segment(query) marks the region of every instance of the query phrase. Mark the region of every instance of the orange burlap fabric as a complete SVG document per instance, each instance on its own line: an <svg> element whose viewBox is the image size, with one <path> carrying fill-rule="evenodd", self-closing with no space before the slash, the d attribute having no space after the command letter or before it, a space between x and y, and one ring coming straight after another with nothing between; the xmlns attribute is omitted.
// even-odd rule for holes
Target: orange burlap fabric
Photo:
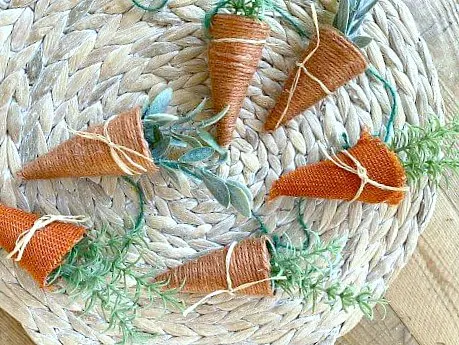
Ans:
<svg viewBox="0 0 459 345"><path fill-rule="evenodd" d="M19 263L22 268L29 272L41 287L45 286L48 275L61 264L64 257L73 247L77 243L82 239L85 232L85 228L71 224L56 222L36 232L28 244ZM32 227L34 223L39 217L35 215L16 209L0 205L0 246L8 252L14 251L16 241L20 234Z"/></svg>
<svg viewBox="0 0 459 345"><path fill-rule="evenodd" d="M323 82L328 89L333 92L347 82L355 77L366 69L367 65L365 58L356 46L335 29L329 26L325 26L320 29L320 44L318 49L304 65L309 72L318 79ZM302 71L292 99L285 114L279 125L284 124L303 111L311 107L327 95L317 82L313 80ZM270 131L275 130L278 122L287 106L288 102L289 92L299 67L298 66L293 69L275 106L268 116L265 125L265 130ZM316 47L318 37L314 37L300 60L301 63L311 51Z"/></svg>
<svg viewBox="0 0 459 345"><path fill-rule="evenodd" d="M213 17L210 33L212 37L209 45L208 56L212 95L214 110L218 112L228 105L231 107L226 115L217 125L217 139L220 145L227 146L231 141L237 118L246 96L248 87L253 77L261 57L264 44L256 42L266 40L270 32L269 26L263 22L240 15L218 14ZM231 39L252 40L255 42L232 41Z"/></svg>
<svg viewBox="0 0 459 345"><path fill-rule="evenodd" d="M280 196L291 196L315 198L330 199L352 200L358 191L362 181L360 177L337 166L329 160L301 167L279 178L273 185L270 192L270 199ZM398 188L405 186L406 174L396 154L388 149L386 145L378 138L373 137L365 131L356 145L347 151L356 158L367 171L369 178L384 185ZM371 185L367 184L357 200L369 203L385 203L393 205L399 204L404 196L404 192L383 190ZM355 163L346 155L341 153L336 156L351 167L355 168Z"/></svg>
<svg viewBox="0 0 459 345"><path fill-rule="evenodd" d="M24 179L44 179L74 177L101 176L108 175L120 176L124 174L112 157L108 145L102 142L85 138L75 135L49 152L26 165L20 174ZM140 108L137 107L119 115L111 121L108 127L108 131L111 139L116 144L132 149L145 156L151 157L148 145L144 139L143 129L140 114ZM157 167L150 161L132 154L128 154L131 159L145 168L150 172L156 171ZM103 124L89 128L87 132L97 133L103 135ZM126 164L130 165L127 161Z"/></svg>
<svg viewBox="0 0 459 345"><path fill-rule="evenodd" d="M218 290L228 290L226 269L225 262L228 250L228 246L223 249L214 251L195 260L190 261L180 266L173 268L155 278L156 281L170 281L166 288L179 288L183 286L181 291L195 293L211 293ZM259 238L255 239L247 239L238 243L234 249L230 263L230 275L233 287L236 288L243 284L270 278L271 269L270 262L270 255L264 238ZM237 294L265 296L272 296L273 292L272 281L265 281L238 291Z"/></svg>

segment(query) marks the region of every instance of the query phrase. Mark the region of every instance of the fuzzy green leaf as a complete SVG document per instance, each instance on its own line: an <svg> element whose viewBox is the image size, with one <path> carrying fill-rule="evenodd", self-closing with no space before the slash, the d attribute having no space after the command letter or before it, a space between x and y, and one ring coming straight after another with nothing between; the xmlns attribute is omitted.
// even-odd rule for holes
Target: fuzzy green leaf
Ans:
<svg viewBox="0 0 459 345"><path fill-rule="evenodd" d="M159 159L167 154L169 148L171 143L171 137L167 136L161 139L151 150L152 155L155 160Z"/></svg>
<svg viewBox="0 0 459 345"><path fill-rule="evenodd" d="M196 116L200 114L203 110L207 101L206 97L196 108L188 113L184 116L179 118L176 124L181 124L194 120Z"/></svg>
<svg viewBox="0 0 459 345"><path fill-rule="evenodd" d="M201 148L196 148L189 151L185 153L179 158L179 162L186 163L194 163L204 161L212 157L212 156L215 152L215 150L209 147L199 147Z"/></svg>
<svg viewBox="0 0 459 345"><path fill-rule="evenodd" d="M223 154L228 151L227 150L219 145L218 144L214 137L211 134L204 130L200 129L198 129L198 132L197 132L199 136L205 143L211 147L216 151L221 154Z"/></svg>
<svg viewBox="0 0 459 345"><path fill-rule="evenodd" d="M174 132L173 131L171 135L178 140L182 141L184 143L189 146L194 148L201 147L203 146L198 139L195 138L191 136Z"/></svg>
<svg viewBox="0 0 459 345"><path fill-rule="evenodd" d="M160 126L166 125L176 121L179 120L179 117L171 114L163 113L157 113L149 115L148 115L144 118L144 122L147 123L149 122L154 124Z"/></svg>
<svg viewBox="0 0 459 345"><path fill-rule="evenodd" d="M208 127L216 123L222 119L226 114L228 111L230 107L231 106L226 106L224 109L217 114L208 119L201 121L201 122L198 126L200 129Z"/></svg>
<svg viewBox="0 0 459 345"><path fill-rule="evenodd" d="M149 106L145 115L148 115L160 113L165 113L172 99L173 91L171 88L167 88L158 94Z"/></svg>
<svg viewBox="0 0 459 345"><path fill-rule="evenodd" d="M229 207L230 203L230 193L228 188L224 180L212 173L204 169L201 171L202 175L202 179L209 191L215 198L219 203L225 207Z"/></svg>
<svg viewBox="0 0 459 345"><path fill-rule="evenodd" d="M350 0L341 0L339 4L339 7L336 15L334 21L334 26L339 30L345 34L347 34L348 25L349 25L350 4Z"/></svg>
<svg viewBox="0 0 459 345"><path fill-rule="evenodd" d="M372 39L371 37L365 36L358 36L353 39L354 44L358 46L360 48L364 48L371 43Z"/></svg>
<svg viewBox="0 0 459 345"><path fill-rule="evenodd" d="M237 210L243 215L247 217L251 217L252 202L253 198L251 193L249 189L238 182L229 180L226 183L230 193L230 201L233 206Z"/></svg>

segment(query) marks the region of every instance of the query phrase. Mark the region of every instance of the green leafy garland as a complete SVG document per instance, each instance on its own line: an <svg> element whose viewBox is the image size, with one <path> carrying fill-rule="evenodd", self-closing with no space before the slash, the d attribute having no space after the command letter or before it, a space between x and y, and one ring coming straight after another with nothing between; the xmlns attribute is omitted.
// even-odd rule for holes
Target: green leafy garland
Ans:
<svg viewBox="0 0 459 345"><path fill-rule="evenodd" d="M165 113L172 99L172 89L167 89L162 92L148 105L143 109L143 120L144 134L150 148L154 162L166 172L176 184L180 186L180 179L183 174L198 182L203 182L209 191L219 203L226 207L231 205L243 215L250 217L253 197L249 189L238 181L222 179L211 171L227 159L227 150L219 146L212 135L207 131L208 127L216 123L225 115L229 108L227 107L217 114L205 120L196 121L196 117L204 110L206 100L202 101L196 108L183 116L178 116Z"/></svg>
<svg viewBox="0 0 459 345"><path fill-rule="evenodd" d="M325 298L325 302L332 306L339 302L345 311L352 307L359 307L363 314L371 320L374 316L373 309L375 305L385 306L388 302L383 298L377 299L373 297L374 293L368 286L358 289L352 285L345 285L338 279L338 274L342 260L342 254L345 243L344 239L334 239L327 243L323 242L319 235L310 229L304 221L304 215L302 211L302 199L298 204L298 213L297 220L306 237L301 247L295 247L287 236L280 237L276 235L272 236L273 243L270 247L271 261L271 277L283 276L288 279L274 281L274 285L293 297L298 293L302 296L305 301L311 303L314 311L318 302ZM260 232L269 236L269 231L262 222L260 218L256 217L260 224Z"/></svg>
<svg viewBox="0 0 459 345"><path fill-rule="evenodd" d="M65 259L63 264L52 273L48 281L49 285L61 279L64 283L61 292L65 292L74 298L79 297L86 301L84 309L86 314L96 306L100 306L104 316L109 325L107 329L118 328L122 334L121 343L141 340L153 336L137 331L133 323L141 304L147 301L152 305L158 303L166 307L183 308L183 302L176 297L177 290L165 290L164 287L168 282L154 282L154 278L157 274L156 270L145 270L139 267L139 262L143 257L143 251L149 247L144 240L144 199L142 190L139 185L128 178L124 179L132 185L139 197L139 213L131 229L121 233L116 233L106 227L101 230L93 230L81 241L74 247ZM131 251L135 248L139 253L136 259L132 257ZM135 286L134 292L131 292L133 286Z"/></svg>
<svg viewBox="0 0 459 345"><path fill-rule="evenodd" d="M443 176L449 172L459 173L459 151L457 145L459 137L459 117L455 117L449 124L442 125L439 119L435 117L427 122L424 127L410 125L406 125L403 129L396 131L390 147L400 158L404 167L409 182L416 185L426 176L437 185Z"/></svg>

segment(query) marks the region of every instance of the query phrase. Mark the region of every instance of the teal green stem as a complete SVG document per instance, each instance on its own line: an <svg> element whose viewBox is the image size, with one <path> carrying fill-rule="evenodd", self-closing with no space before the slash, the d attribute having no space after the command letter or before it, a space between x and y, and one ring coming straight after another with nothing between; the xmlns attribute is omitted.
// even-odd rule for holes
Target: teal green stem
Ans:
<svg viewBox="0 0 459 345"><path fill-rule="evenodd" d="M397 95L395 90L393 86L384 78L380 75L374 67L370 66L366 71L366 73L374 77L378 80L383 83L386 89L390 92L393 102L390 115L389 120L386 126L386 133L384 139L384 141L386 144L390 142L394 128L393 129L396 114L398 109Z"/></svg>
<svg viewBox="0 0 459 345"><path fill-rule="evenodd" d="M131 0L134 5L139 8L148 12L156 12L163 8L166 4L167 4L168 0L163 0L156 6L147 6L143 5L138 1L140 0Z"/></svg>
<svg viewBox="0 0 459 345"><path fill-rule="evenodd" d="M131 185L135 190L138 195L139 199L139 212L135 222L134 228L132 229L138 229L143 223L145 219L145 195L139 183L134 182L130 177L124 176L123 179Z"/></svg>

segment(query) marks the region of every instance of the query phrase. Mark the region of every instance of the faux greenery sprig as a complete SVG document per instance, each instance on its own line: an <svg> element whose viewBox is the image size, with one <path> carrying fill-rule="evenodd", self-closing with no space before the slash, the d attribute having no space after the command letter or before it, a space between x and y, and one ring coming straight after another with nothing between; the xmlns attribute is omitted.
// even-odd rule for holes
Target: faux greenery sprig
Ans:
<svg viewBox="0 0 459 345"><path fill-rule="evenodd" d="M133 323L141 303L148 301L151 305L158 303L166 307L174 306L181 309L184 303L176 297L177 290L173 289L165 290L166 282L153 282L157 273L153 270L144 271L139 265L143 248L148 248L144 240L144 202L143 193L140 187L130 179L125 178L136 190L139 197L139 213L132 228L121 233L115 233L106 227L101 230L93 230L71 250L61 266L52 273L49 279L49 285L59 279L64 281L62 292L66 292L71 296L81 298L86 301L84 309L86 313L99 305L109 325L107 329L118 328L122 334L121 344L151 336L137 331ZM129 256L134 247L140 253L135 260ZM130 291L134 285L134 292Z"/></svg>
<svg viewBox="0 0 459 345"><path fill-rule="evenodd" d="M268 11L279 14L281 18L291 25L301 36L307 36L307 32L297 19L277 4L277 0L220 0L211 10L206 13L204 20L204 26L206 30L210 29L213 16L220 12L220 10L226 10L228 13L247 17L260 20L264 20L266 11L267 13Z"/></svg>
<svg viewBox="0 0 459 345"><path fill-rule="evenodd" d="M334 20L333 25L345 35L359 47L362 48L369 44L373 40L369 37L360 35L360 28L366 16L376 4L379 0L340 0L338 9Z"/></svg>
<svg viewBox="0 0 459 345"><path fill-rule="evenodd" d="M403 129L396 131L390 148L399 156L405 169L409 182L416 184L425 176L435 183L439 183L442 176L449 172L459 173L459 151L457 145L459 138L459 117L457 117L445 125L441 124L438 118L434 118L427 122L423 127L410 125L406 125Z"/></svg>
<svg viewBox="0 0 459 345"><path fill-rule="evenodd" d="M300 247L295 247L287 236L280 237L274 235L271 249L271 277L284 276L286 280L275 280L274 285L293 296L299 291L305 301L312 303L313 311L319 301L324 298L326 303L333 305L339 302L344 310L357 306L367 318L373 319L373 307L378 304L385 306L387 302L382 298L373 298L374 293L367 285L359 290L355 286L343 284L337 277L342 259L342 252L344 248L344 239L335 239L327 243L323 242L317 233L309 229L305 222L300 200L298 204L298 214L297 221L305 234L306 239ZM267 234L267 230L262 223L262 233Z"/></svg>
<svg viewBox="0 0 459 345"><path fill-rule="evenodd" d="M223 179L212 172L217 166L227 159L227 150L219 146L212 135L206 129L220 120L228 112L228 107L208 119L197 121L196 117L204 111L206 100L202 101L196 108L183 116L167 114L166 111L172 99L172 89L166 89L157 96L143 111L143 120L144 134L150 148L155 164L161 168L180 186L180 175L183 174L198 182L202 181L217 201L225 207L231 205L243 215L250 217L253 197L249 189L237 181Z"/></svg>

